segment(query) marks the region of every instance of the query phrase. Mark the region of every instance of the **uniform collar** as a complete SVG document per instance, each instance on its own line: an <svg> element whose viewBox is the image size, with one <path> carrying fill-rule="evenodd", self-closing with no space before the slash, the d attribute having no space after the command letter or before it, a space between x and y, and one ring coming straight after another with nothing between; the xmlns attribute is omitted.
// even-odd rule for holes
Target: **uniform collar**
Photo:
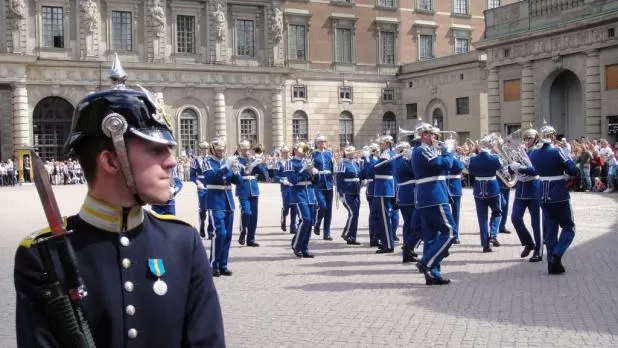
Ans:
<svg viewBox="0 0 618 348"><path fill-rule="evenodd" d="M140 225L144 219L144 209L140 206L136 206L129 208L123 208L118 206L114 206L105 202L96 199L90 195L87 195L79 213L79 216L88 223L100 229L108 232L117 233L122 232L123 209L128 209L128 212L126 220L126 231L131 230Z"/></svg>

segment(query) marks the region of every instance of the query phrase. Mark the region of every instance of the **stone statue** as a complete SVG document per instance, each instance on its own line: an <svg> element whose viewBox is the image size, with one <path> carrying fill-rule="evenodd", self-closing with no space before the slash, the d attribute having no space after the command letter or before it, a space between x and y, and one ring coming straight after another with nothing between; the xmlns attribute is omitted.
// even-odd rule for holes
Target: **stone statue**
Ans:
<svg viewBox="0 0 618 348"><path fill-rule="evenodd" d="M214 26L217 37L220 41L223 37L224 31L225 30L226 22L225 14L222 9L221 3L217 3L216 8L217 10L213 13L214 21Z"/></svg>
<svg viewBox="0 0 618 348"><path fill-rule="evenodd" d="M274 16L273 21L272 28L274 35L274 39L277 43L281 40L283 33L284 26L283 23L283 18L281 9L277 8L274 8Z"/></svg>
<svg viewBox="0 0 618 348"><path fill-rule="evenodd" d="M22 23L25 19L26 15L26 5L25 0L10 0L10 9L13 16L13 24L12 22L13 29L17 30L20 29Z"/></svg>
<svg viewBox="0 0 618 348"><path fill-rule="evenodd" d="M99 18L98 15L98 7L94 0L86 0L81 2L81 9L85 19L88 26L88 32L93 33L98 27Z"/></svg>
<svg viewBox="0 0 618 348"><path fill-rule="evenodd" d="M154 30L158 38L159 37L163 37L165 33L165 13L160 3L160 0L154 0L154 4L150 11L152 16Z"/></svg>

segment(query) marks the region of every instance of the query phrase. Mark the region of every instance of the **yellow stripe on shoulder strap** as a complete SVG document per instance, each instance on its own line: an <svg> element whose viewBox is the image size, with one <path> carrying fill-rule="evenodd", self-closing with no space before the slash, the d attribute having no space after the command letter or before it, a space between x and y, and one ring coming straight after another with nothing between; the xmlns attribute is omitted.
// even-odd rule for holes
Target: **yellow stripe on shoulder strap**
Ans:
<svg viewBox="0 0 618 348"><path fill-rule="evenodd" d="M50 227L47 227L30 234L20 241L19 246L27 248L30 248L35 240L52 233ZM67 219L65 216L63 219L65 226L67 225Z"/></svg>
<svg viewBox="0 0 618 348"><path fill-rule="evenodd" d="M178 219L175 215L167 214L159 214L151 210L147 211L154 217L160 220L174 222L189 226L189 227L193 228L194 227L190 224L182 220Z"/></svg>

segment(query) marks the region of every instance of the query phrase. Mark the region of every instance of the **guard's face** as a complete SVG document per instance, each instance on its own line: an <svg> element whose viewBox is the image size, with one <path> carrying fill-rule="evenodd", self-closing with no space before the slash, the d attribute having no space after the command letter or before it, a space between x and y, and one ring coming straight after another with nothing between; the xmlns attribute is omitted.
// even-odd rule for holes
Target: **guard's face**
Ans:
<svg viewBox="0 0 618 348"><path fill-rule="evenodd" d="M218 158L223 158L225 154L225 150L223 149L218 149L214 150L214 155Z"/></svg>
<svg viewBox="0 0 618 348"><path fill-rule="evenodd" d="M174 148L167 145L151 142L138 138L134 138L129 141L128 146L128 155L131 165L138 193L145 202L151 204L162 204L167 202L170 196L169 187L171 172L172 168L177 167L177 162L175 157L172 152Z"/></svg>
<svg viewBox="0 0 618 348"><path fill-rule="evenodd" d="M208 155L210 151L210 149L208 148L201 148L200 151L201 155L204 156Z"/></svg>
<svg viewBox="0 0 618 348"><path fill-rule="evenodd" d="M322 141L317 141L316 144L317 148L321 150L323 150L326 146L326 142Z"/></svg>
<svg viewBox="0 0 618 348"><path fill-rule="evenodd" d="M249 154L249 149L240 149L240 152L242 156L247 157Z"/></svg>
<svg viewBox="0 0 618 348"><path fill-rule="evenodd" d="M283 152L281 152L281 157L284 159L288 159L289 157L289 152L285 151Z"/></svg>
<svg viewBox="0 0 618 348"><path fill-rule="evenodd" d="M533 137L525 137L524 140L526 147L529 148L533 147L535 144L535 138Z"/></svg>

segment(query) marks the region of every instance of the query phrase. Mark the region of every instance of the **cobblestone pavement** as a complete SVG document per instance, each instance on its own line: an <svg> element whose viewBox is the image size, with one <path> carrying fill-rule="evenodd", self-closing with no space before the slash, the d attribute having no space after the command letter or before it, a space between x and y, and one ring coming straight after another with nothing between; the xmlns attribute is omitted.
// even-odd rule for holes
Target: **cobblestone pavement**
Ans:
<svg viewBox="0 0 618 348"><path fill-rule="evenodd" d="M461 224L462 244L451 247L451 255L443 264L443 274L453 280L449 286L425 287L423 278L411 265L401 265L401 253L378 255L364 245L359 247L345 245L338 235L345 222L345 209L335 210L333 225L333 242L326 242L313 234L310 246L316 259L296 259L289 248L290 234L282 232L279 227L280 200L278 185L262 185L258 239L259 249L238 246L236 229L229 268L235 272L233 276L216 279L224 313L227 343L231 347L396 347L414 344L422 346L508 346L578 347L585 346L618 347L618 255L618 194L574 193L572 201L578 234L564 261L567 273L561 276L547 276L546 262L533 264L519 258L522 249L515 233L498 236L503 245L489 254L482 254L473 201L469 189L464 192ZM0 268L0 347L14 347L14 293L12 280L13 254L21 237L46 224L34 186L1 189ZM84 186L55 187L62 211L66 214L77 212L86 190ZM196 194L189 183L178 199L179 216L186 221L197 222ZM367 207L364 201L361 211L360 242L367 243Z"/></svg>

